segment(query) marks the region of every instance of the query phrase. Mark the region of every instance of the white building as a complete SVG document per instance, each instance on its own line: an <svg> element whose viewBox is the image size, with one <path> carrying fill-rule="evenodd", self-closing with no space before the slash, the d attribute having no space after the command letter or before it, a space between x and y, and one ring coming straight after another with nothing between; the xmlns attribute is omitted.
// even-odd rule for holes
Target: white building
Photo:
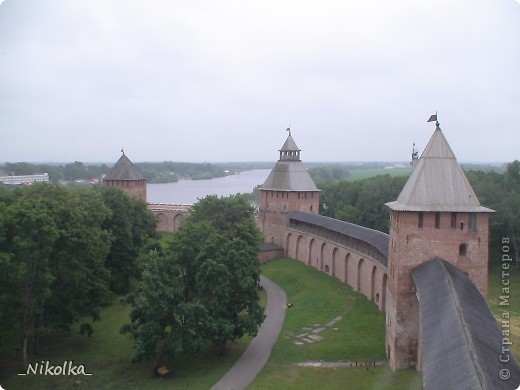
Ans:
<svg viewBox="0 0 520 390"><path fill-rule="evenodd" d="M35 182L49 182L49 178L48 173L44 173L40 174L29 175L11 176L0 176L0 181L7 185L12 185L31 184Z"/></svg>

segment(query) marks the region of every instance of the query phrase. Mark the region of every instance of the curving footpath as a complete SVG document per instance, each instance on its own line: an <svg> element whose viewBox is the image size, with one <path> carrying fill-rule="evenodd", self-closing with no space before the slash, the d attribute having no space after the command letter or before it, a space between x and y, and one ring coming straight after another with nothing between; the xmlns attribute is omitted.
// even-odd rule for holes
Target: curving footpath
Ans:
<svg viewBox="0 0 520 390"><path fill-rule="evenodd" d="M277 285L265 277L260 276L260 282L267 294L267 305L265 311L266 317L257 334L245 351L229 371L210 389L212 390L242 390L251 383L267 361L280 332L284 321L287 304L287 300L285 292Z"/></svg>

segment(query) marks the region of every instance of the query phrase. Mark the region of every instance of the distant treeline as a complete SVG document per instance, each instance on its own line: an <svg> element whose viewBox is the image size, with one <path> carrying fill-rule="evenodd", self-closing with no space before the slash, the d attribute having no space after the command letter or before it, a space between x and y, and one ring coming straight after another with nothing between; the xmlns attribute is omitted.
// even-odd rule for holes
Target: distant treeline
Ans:
<svg viewBox="0 0 520 390"><path fill-rule="evenodd" d="M166 161L162 162L144 162L135 164L138 170L147 178L148 182L153 183L175 182L179 180L179 178L187 178L195 180L200 180L221 177L234 173L227 170L223 167L208 163L189 163L179 162Z"/></svg>
<svg viewBox="0 0 520 390"><path fill-rule="evenodd" d="M6 175L27 175L39 173L48 173L50 181L54 182L63 181L88 180L101 179L102 176L110 171L111 167L104 163L100 164L86 164L77 161L73 163L63 164L33 164L24 162L14 163L5 163L0 169L4 171ZM164 162L144 162L135 164L138 169L148 181L150 183L176 182L181 178L187 178L196 180L213 178L226 176L227 174L234 173L219 165L204 163L187 163L166 161Z"/></svg>
<svg viewBox="0 0 520 390"><path fill-rule="evenodd" d="M33 164L24 162L12 163L6 163L0 167L5 173L7 175L28 175L40 173L48 173L50 181L55 182L62 180L66 181L98 179L104 174L106 174L110 169L106 164L94 165L87 165L77 161L73 163L63 164Z"/></svg>

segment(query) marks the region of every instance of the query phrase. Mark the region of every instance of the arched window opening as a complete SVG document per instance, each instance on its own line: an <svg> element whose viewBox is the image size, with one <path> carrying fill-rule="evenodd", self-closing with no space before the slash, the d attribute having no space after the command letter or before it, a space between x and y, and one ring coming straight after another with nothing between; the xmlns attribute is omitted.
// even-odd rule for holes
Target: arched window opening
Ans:
<svg viewBox="0 0 520 390"><path fill-rule="evenodd" d="M468 245L466 244L461 244L459 247L459 256L462 257L467 257L468 255Z"/></svg>

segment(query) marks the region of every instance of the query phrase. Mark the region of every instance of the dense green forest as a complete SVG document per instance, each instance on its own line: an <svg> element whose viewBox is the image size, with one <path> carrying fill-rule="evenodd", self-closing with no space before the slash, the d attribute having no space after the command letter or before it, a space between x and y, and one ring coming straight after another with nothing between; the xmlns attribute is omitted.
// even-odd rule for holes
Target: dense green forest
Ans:
<svg viewBox="0 0 520 390"><path fill-rule="evenodd" d="M221 177L235 173L235 172L222 165L203 163L187 163L179 162L165 161L163 162L147 162L135 163L136 167L143 175L149 183L154 183L175 182L182 178L197 180ZM6 175L28 175L38 173L48 173L51 182L65 181L69 182L78 180L89 181L100 180L102 176L110 171L112 165L102 164L87 164L77 161L73 163L63 164L33 164L24 162L12 163L5 163L0 169L4 171Z"/></svg>
<svg viewBox="0 0 520 390"><path fill-rule="evenodd" d="M339 181L329 180L316 183L321 190L321 197L320 214L385 232L389 231L389 211L385 203L396 199L407 180L407 176L399 176L382 175L365 179L352 181L343 180ZM500 247L502 238L509 237L516 253L516 257L520 259L520 161L515 161L507 165L503 173L492 171L470 170L465 173L481 204L497 211L491 215L490 230L490 241L492 250L498 251Z"/></svg>

